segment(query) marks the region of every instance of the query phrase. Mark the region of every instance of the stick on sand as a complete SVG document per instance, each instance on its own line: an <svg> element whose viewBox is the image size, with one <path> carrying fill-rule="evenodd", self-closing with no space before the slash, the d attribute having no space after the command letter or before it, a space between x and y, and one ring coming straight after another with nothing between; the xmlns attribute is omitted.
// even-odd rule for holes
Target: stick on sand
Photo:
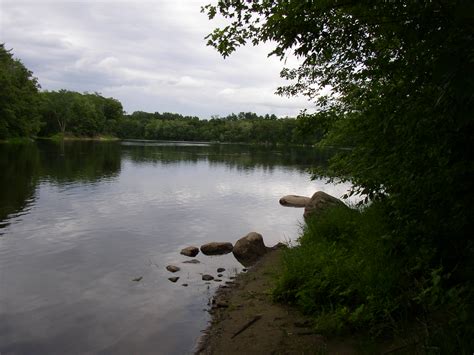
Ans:
<svg viewBox="0 0 474 355"><path fill-rule="evenodd" d="M262 318L262 315L257 315L249 321L238 331L232 335L231 339L232 339L244 331L257 321Z"/></svg>

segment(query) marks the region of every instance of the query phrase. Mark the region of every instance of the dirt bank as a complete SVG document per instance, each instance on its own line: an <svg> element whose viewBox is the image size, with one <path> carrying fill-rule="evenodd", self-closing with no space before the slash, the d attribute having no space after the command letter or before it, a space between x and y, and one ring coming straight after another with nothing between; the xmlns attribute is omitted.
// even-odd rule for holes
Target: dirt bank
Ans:
<svg viewBox="0 0 474 355"><path fill-rule="evenodd" d="M293 308L283 305L273 303L271 293L281 262L281 250L276 250L267 254L253 267L249 271L238 276L233 283L220 288L212 301L212 321L210 325L197 348L196 354L323 354L353 354L352 346L339 339L336 343L329 343L323 336L319 335L312 330L310 320Z"/></svg>

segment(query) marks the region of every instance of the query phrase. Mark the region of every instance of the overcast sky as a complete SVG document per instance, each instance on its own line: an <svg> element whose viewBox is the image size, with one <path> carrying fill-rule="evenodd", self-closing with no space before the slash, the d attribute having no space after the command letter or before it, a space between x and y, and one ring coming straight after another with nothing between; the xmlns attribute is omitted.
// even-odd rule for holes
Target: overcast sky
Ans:
<svg viewBox="0 0 474 355"><path fill-rule="evenodd" d="M204 38L217 24L209 21L205 15L200 13L200 7L210 0L129 0L123 1L101 0L52 0L0 0L0 39L37 77L43 89L50 90L66 89L78 91L100 92L105 96L119 99L128 113L138 110L153 112L174 112L207 118L213 115L226 115L232 112L251 111L261 114L273 113L279 116L294 116L301 109L311 107L304 98L283 98L274 94L276 88L284 82L278 75L283 65L277 58L266 58L271 46L246 47L224 60L215 49L206 46ZM287 64L296 64L294 58L288 58Z"/></svg>

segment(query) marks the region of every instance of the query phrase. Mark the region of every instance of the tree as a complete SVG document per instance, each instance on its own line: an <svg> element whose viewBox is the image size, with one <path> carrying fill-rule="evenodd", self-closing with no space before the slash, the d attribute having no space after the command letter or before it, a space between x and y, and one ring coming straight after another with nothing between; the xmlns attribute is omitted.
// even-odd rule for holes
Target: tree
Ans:
<svg viewBox="0 0 474 355"><path fill-rule="evenodd" d="M63 90L47 92L41 92L41 106L40 111L44 124L41 130L40 134L44 136L59 133L63 134L68 133L79 136L93 136L101 134L115 134L123 115L123 109L120 102L112 98L104 98L99 93L91 94L85 93L84 95L77 92Z"/></svg>
<svg viewBox="0 0 474 355"><path fill-rule="evenodd" d="M65 134L67 129L69 128L69 124L72 119L72 111L74 92L63 90L56 91L46 91L41 93L41 106L40 111L44 124L40 133L43 136L49 135L57 133Z"/></svg>
<svg viewBox="0 0 474 355"><path fill-rule="evenodd" d="M383 196L390 199L402 227L410 225L410 234L442 239L449 245L453 238L468 239L462 229L467 227L468 219L465 212L470 203L467 198L472 190L472 140L474 34L472 16L474 8L472 3L460 1L361 2L316 1L220 1L215 5L208 5L202 8L212 20L218 13L229 21L227 26L215 29L208 37L208 44L215 47L224 57L249 42L255 45L264 42L275 43L271 54L283 58L290 51L304 61L300 67L282 70L282 76L292 81L290 85L278 89L278 93L289 95L303 94L318 103L319 112L314 115L315 122L323 119L328 130L322 143L353 148L337 153L327 169L314 171L340 181L351 180L354 184L354 192L373 198ZM456 238L452 232L454 219L458 222ZM330 87L330 92L325 95L319 94L324 87ZM412 225L414 219L423 222Z"/></svg>
<svg viewBox="0 0 474 355"><path fill-rule="evenodd" d="M212 19L219 15L228 21L224 27L216 29L207 36L209 46L214 46L225 58L242 45L269 42L274 46L270 54L283 58L290 52L303 60L299 67L282 69L281 75L290 81L289 85L278 89L277 93L284 95L304 95L315 102L318 112L310 117L305 115L303 123L320 125L324 134L321 146L345 147L332 157L327 167L315 168L314 174L328 176L335 181L351 181L354 185L351 192L365 196L367 200L380 200L386 207L391 233L383 237L392 246L387 257L404 258L406 280L430 279L430 270L444 270L443 279L451 289L443 295L445 300L469 284L469 277L474 271L474 245L470 235L473 229L471 211L474 168L472 150L474 99L474 3L460 0L410 1L280 1L265 0L261 1L224 1L204 6L202 10ZM470 285L466 294L473 295Z"/></svg>
<svg viewBox="0 0 474 355"><path fill-rule="evenodd" d="M38 105L38 91L39 85L36 78L34 78L32 72L27 69L18 59L14 59L10 51L6 49L4 44L0 44L0 139L15 137L27 137L34 136L38 131L40 127L40 122L37 109Z"/></svg>

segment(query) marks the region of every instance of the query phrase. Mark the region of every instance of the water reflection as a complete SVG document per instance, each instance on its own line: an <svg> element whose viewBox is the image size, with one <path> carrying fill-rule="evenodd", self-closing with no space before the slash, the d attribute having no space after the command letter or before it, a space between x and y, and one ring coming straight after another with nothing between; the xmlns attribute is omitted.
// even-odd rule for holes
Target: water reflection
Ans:
<svg viewBox="0 0 474 355"><path fill-rule="evenodd" d="M76 182L94 183L106 179L112 179L118 176L120 172L121 162L121 154L120 145L114 142L103 143L89 142L66 142L56 143L43 143L39 145L40 155L40 177L51 182L62 184Z"/></svg>
<svg viewBox="0 0 474 355"><path fill-rule="evenodd" d="M246 170L258 168L271 169L278 166L285 166L294 168L303 171L316 164L325 164L331 153L306 147L290 147L256 146L229 144L173 144L134 142L127 141L123 143L123 152L125 156L135 162L158 162L162 164L167 164L179 162L191 162L206 161L211 164L224 165L241 170Z"/></svg>
<svg viewBox="0 0 474 355"><path fill-rule="evenodd" d="M0 220L0 228L7 226L6 220L8 216L16 216L27 211L35 197L35 192L40 164L39 150L36 145L32 144L0 144Z"/></svg>
<svg viewBox="0 0 474 355"><path fill-rule="evenodd" d="M203 309L217 282L206 286L201 279L200 273L216 274L217 267L226 267L225 280L242 267L231 254L220 257L197 256L201 264L183 264L184 258L178 252L184 247L213 241L234 242L252 230L263 234L267 246L297 235L301 210L280 208L278 200L283 194L309 195L320 188L339 197L346 189L326 185L320 180L310 181L305 170L317 157L315 152L301 149L220 145L186 145L119 143L67 142L63 144L43 143L22 146L0 145L1 193L2 220L10 225L3 228L4 235L0 239L0 353L27 354L99 353L108 354L183 354L189 352L208 318ZM169 274L164 267L169 264L180 265L179 280L175 285L168 281ZM139 282L131 281L139 276L144 278Z"/></svg>
<svg viewBox="0 0 474 355"><path fill-rule="evenodd" d="M55 184L66 186L73 183L94 183L117 177L120 172L121 157L120 145L116 143L106 144L97 144L93 142L38 142L40 143L10 144L0 144L0 187L0 234L2 234L1 228L5 227L9 224L9 220L25 214L36 198L36 189L39 182L44 181Z"/></svg>

